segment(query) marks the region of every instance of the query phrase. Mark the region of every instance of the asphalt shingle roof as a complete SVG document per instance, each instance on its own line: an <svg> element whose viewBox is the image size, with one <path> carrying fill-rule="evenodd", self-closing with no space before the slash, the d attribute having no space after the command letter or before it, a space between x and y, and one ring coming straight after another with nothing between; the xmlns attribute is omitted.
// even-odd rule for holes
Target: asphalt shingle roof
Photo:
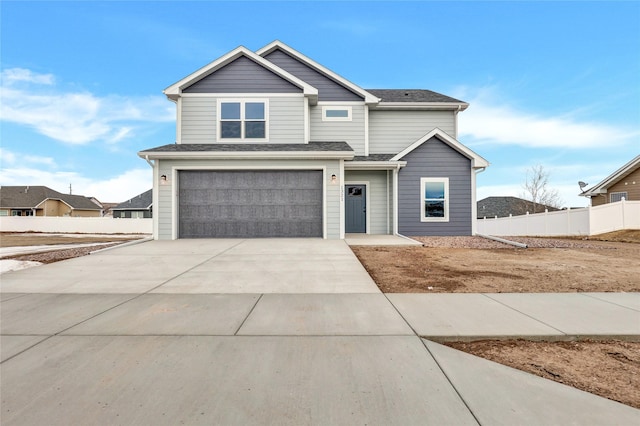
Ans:
<svg viewBox="0 0 640 426"><path fill-rule="evenodd" d="M433 91L420 89L365 89L370 93L379 98L381 98L382 102L422 102L465 103L459 100Z"/></svg>
<svg viewBox="0 0 640 426"><path fill-rule="evenodd" d="M148 149L140 152L239 152L268 152L301 151L306 152L319 151L323 152L340 151L354 151L346 142L310 142L307 144L247 144L242 143L230 144L170 144Z"/></svg>
<svg viewBox="0 0 640 426"><path fill-rule="evenodd" d="M60 193L45 186L0 186L0 207L5 208L33 208L42 202L47 199L57 199L62 200L75 209L84 210L101 210L101 208L88 198L83 196Z"/></svg>
<svg viewBox="0 0 640 426"><path fill-rule="evenodd" d="M528 212L533 215L533 204L531 201L511 196L496 196L492 197L488 197L477 202L477 218L481 218L508 217L510 214L514 216L524 215ZM538 204L536 208L536 213L544 212L545 208L549 211L558 211L559 209L549 206Z"/></svg>
<svg viewBox="0 0 640 426"><path fill-rule="evenodd" d="M152 189L149 190L115 206L112 210L145 210L149 209L152 204Z"/></svg>
<svg viewBox="0 0 640 426"><path fill-rule="evenodd" d="M351 161L388 161L396 155L394 154L371 154L368 156L354 156L353 160Z"/></svg>

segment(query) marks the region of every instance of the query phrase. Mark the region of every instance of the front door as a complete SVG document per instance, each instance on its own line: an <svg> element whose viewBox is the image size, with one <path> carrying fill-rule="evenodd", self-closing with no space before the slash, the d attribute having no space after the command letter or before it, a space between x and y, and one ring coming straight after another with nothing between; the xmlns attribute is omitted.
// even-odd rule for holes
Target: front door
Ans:
<svg viewBox="0 0 640 426"><path fill-rule="evenodd" d="M346 198L345 205L345 233L366 233L366 185L345 185Z"/></svg>

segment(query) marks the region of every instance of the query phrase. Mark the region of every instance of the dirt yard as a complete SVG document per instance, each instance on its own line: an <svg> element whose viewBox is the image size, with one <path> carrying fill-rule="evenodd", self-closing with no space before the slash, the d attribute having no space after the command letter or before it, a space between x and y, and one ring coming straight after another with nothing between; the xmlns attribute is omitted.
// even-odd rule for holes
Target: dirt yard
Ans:
<svg viewBox="0 0 640 426"><path fill-rule="evenodd" d="M381 247L353 246L353 250L383 292L390 293L442 292L465 293L488 292L640 292L640 231L625 231L584 239L510 238L530 246L523 249L477 237L433 237L417 238L425 247ZM614 341L538 342L516 341L451 342L446 344L454 348L611 399L640 409L640 343Z"/></svg>

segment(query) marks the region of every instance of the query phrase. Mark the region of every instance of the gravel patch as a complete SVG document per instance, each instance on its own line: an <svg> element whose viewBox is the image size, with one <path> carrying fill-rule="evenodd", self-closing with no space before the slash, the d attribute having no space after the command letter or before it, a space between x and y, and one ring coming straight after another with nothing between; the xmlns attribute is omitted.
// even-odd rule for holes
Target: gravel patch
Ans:
<svg viewBox="0 0 640 426"><path fill-rule="evenodd" d="M512 249L516 248L515 246L476 236L439 237L435 236L429 236L427 237L410 237L413 239L421 242L425 247L442 248L492 249ZM523 237L506 237L503 239L525 244L530 248L566 248L597 249L610 248L599 244L594 244L587 242L578 240L566 239Z"/></svg>

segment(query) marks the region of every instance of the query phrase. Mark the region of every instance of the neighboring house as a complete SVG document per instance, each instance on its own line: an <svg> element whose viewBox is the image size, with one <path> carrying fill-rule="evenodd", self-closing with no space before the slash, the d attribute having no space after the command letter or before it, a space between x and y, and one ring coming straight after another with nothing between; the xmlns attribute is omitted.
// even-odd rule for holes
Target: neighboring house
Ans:
<svg viewBox="0 0 640 426"><path fill-rule="evenodd" d="M457 141L458 114L469 106L465 102L427 90L391 89L363 89L279 41L275 41L256 52L239 47L165 89L164 93L177 107L176 143L145 150L137 153L153 166L154 235L156 239L207 237L319 237L341 240L348 233L427 235L473 235L475 225L475 174L489 165L486 160Z"/></svg>
<svg viewBox="0 0 640 426"><path fill-rule="evenodd" d="M136 196L131 199L119 204L112 208L113 218L152 218L152 189Z"/></svg>
<svg viewBox="0 0 640 426"><path fill-rule="evenodd" d="M477 218L480 219L485 217L487 218L515 216L524 215L528 213L532 214L544 212L546 208L549 212L561 210L557 208L537 203L517 197L507 196L497 197L499 196L491 196L483 199L477 202Z"/></svg>
<svg viewBox="0 0 640 426"><path fill-rule="evenodd" d="M640 201L640 154L612 174L607 177L596 185L578 195L590 198L592 206L596 206L619 201L623 198L630 201Z"/></svg>
<svg viewBox="0 0 640 426"><path fill-rule="evenodd" d="M93 201L89 198L84 196L67 194L60 193L45 186L0 186L0 216L62 216L85 217L100 217L102 212L102 206Z"/></svg>

